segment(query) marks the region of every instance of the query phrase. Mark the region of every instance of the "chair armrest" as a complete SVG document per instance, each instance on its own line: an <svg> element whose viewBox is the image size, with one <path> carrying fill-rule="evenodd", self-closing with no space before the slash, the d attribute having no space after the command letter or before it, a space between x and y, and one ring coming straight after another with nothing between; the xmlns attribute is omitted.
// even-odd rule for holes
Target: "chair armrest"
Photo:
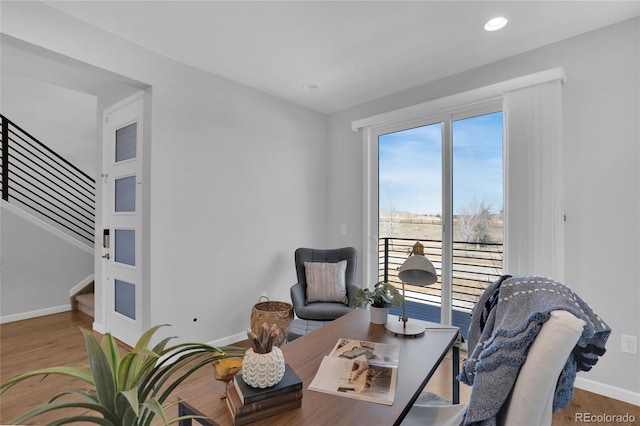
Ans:
<svg viewBox="0 0 640 426"><path fill-rule="evenodd" d="M301 307L305 306L305 294L304 289L300 283L297 283L290 288L290 294L293 306L296 307Z"/></svg>
<svg viewBox="0 0 640 426"><path fill-rule="evenodd" d="M347 288L348 304L349 307L353 307L355 302L355 295L360 286L359 286L355 284L347 284Z"/></svg>

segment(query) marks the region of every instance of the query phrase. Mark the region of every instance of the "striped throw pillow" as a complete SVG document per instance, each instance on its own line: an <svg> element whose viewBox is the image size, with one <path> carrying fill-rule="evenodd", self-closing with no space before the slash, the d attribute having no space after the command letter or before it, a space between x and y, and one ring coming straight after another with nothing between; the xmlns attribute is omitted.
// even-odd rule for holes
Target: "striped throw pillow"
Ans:
<svg viewBox="0 0 640 426"><path fill-rule="evenodd" d="M310 262L304 262L307 285L307 303L316 302L338 302L346 304L348 303L346 291L346 274L347 260L334 263Z"/></svg>

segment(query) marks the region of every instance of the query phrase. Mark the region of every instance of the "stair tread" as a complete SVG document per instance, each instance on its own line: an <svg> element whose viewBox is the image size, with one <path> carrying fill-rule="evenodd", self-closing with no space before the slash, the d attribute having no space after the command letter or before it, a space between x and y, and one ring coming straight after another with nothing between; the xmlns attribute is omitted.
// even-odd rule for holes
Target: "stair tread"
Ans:
<svg viewBox="0 0 640 426"><path fill-rule="evenodd" d="M76 301L85 305L89 306L93 308L94 306L94 293L87 293L89 294L85 294L77 295L75 298Z"/></svg>

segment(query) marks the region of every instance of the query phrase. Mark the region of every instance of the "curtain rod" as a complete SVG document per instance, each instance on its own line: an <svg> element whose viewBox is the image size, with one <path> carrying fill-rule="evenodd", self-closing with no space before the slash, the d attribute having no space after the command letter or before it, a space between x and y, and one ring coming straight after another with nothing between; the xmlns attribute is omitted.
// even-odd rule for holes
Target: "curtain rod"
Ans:
<svg viewBox="0 0 640 426"><path fill-rule="evenodd" d="M466 104L487 100L503 94L509 91L545 82L559 79L566 84L567 76L563 67L557 67L551 69L518 77L512 79L467 91L444 97L381 114L358 120L352 122L352 130L356 132L363 128L378 125L389 124L395 121L403 120Z"/></svg>

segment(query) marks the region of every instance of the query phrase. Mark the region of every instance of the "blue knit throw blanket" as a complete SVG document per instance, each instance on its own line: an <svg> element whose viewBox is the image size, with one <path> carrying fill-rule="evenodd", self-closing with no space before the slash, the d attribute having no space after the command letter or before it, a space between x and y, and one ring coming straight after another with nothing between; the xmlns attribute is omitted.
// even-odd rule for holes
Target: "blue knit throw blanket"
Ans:
<svg viewBox="0 0 640 426"><path fill-rule="evenodd" d="M537 276L503 276L488 287L480 298L474 309L468 335L470 355L463 365L460 379L463 383L474 386L463 424L483 426L496 425L501 408L507 399L517 377L520 368L526 359L528 349L552 310L565 310L586 321L582 335L562 371L554 394L553 412L566 407L573 398L573 386L577 371L589 371L605 351L605 344L611 332L610 327L601 320L586 303L569 288L548 278Z"/></svg>

